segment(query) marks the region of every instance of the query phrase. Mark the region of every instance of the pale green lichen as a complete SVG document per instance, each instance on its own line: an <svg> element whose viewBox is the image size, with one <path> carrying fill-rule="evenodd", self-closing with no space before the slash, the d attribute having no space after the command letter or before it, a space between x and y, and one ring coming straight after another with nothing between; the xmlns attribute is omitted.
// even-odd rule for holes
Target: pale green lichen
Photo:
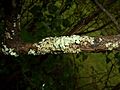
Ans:
<svg viewBox="0 0 120 90"><path fill-rule="evenodd" d="M53 46L53 42L52 37L48 37L50 38L46 38L41 41L41 42L33 44L34 47L37 47L37 52L35 53L40 54L50 53L52 49L54 52L55 48Z"/></svg>
<svg viewBox="0 0 120 90"><path fill-rule="evenodd" d="M117 42L109 42L105 44L106 48L108 48L108 50L112 50L118 47L119 47L119 43Z"/></svg>
<svg viewBox="0 0 120 90"><path fill-rule="evenodd" d="M28 54L36 55L35 50L30 49L28 52Z"/></svg>
<svg viewBox="0 0 120 90"><path fill-rule="evenodd" d="M85 45L85 47L88 43L90 44L94 44L94 39L93 37L83 36L75 35L71 35L73 36L68 36L54 37L49 37L42 40L41 42L33 44L34 47L37 47L37 52L35 53L40 54L50 53L54 53L58 52L58 53L62 51L64 53L77 53L81 52L80 48L78 48L80 44L81 45Z"/></svg>
<svg viewBox="0 0 120 90"><path fill-rule="evenodd" d="M90 45L94 44L94 37L83 36L75 35L71 35L73 36L69 36L53 37L48 37L44 39L40 42L39 43L35 43L34 42L33 47L36 47L37 48L36 52L33 50L31 50L27 53L30 54L37 55L41 54L52 53L56 54L60 52L67 53L77 53L81 52L80 48L80 44L81 45L87 46L85 45L90 44Z"/></svg>
<svg viewBox="0 0 120 90"><path fill-rule="evenodd" d="M87 46L85 45L89 44L93 45L94 43L94 37L82 36L80 38L81 45Z"/></svg>
<svg viewBox="0 0 120 90"><path fill-rule="evenodd" d="M13 24L13 27L17 27L15 26L17 25L15 21Z"/></svg>
<svg viewBox="0 0 120 90"><path fill-rule="evenodd" d="M9 32L5 32L5 35L6 39L13 39L11 36Z"/></svg>
<svg viewBox="0 0 120 90"><path fill-rule="evenodd" d="M110 42L108 43L105 44L105 45L107 48L111 46L109 45L112 45L112 43Z"/></svg>
<svg viewBox="0 0 120 90"><path fill-rule="evenodd" d="M112 46L115 48L119 47L119 43L117 42L115 42L115 44L114 42Z"/></svg>
<svg viewBox="0 0 120 90"><path fill-rule="evenodd" d="M55 49L60 51L60 50L64 52L65 53L69 53L67 52L71 53L69 52L73 53L80 52L80 47L79 50L74 48L71 48L70 45L75 44L80 44L80 36L76 35L71 35L73 36L65 36L59 37L55 37L53 41L53 45L55 48Z"/></svg>
<svg viewBox="0 0 120 90"><path fill-rule="evenodd" d="M13 56L18 57L19 55L15 52L13 48L7 48L7 46L5 45L3 45L2 51L4 54Z"/></svg>
<svg viewBox="0 0 120 90"><path fill-rule="evenodd" d="M68 45L76 43L76 44L80 44L80 36L76 35L71 35L73 36L68 37L70 36L55 37L53 43L56 49L57 48L63 48L63 49L67 47L65 46L69 46Z"/></svg>
<svg viewBox="0 0 120 90"><path fill-rule="evenodd" d="M28 52L28 54L38 55L41 54L52 53L57 54L61 52L64 53L77 53L81 52L81 51L80 47L82 46L86 47L87 45L89 46L94 44L94 37L85 36L73 35L72 36L68 36L54 37L48 37L44 39L41 40L43 41L36 43L34 43L33 46L35 49L30 49ZM14 53L13 52L14 49L9 49L4 46L5 49L3 50L4 52L7 51L6 54L7 54L11 53L9 54L14 55L16 54Z"/></svg>
<svg viewBox="0 0 120 90"><path fill-rule="evenodd" d="M102 40L102 38L99 38L99 42L103 41Z"/></svg>
<svg viewBox="0 0 120 90"><path fill-rule="evenodd" d="M13 36L14 34L15 36L15 31L13 30L11 30Z"/></svg>

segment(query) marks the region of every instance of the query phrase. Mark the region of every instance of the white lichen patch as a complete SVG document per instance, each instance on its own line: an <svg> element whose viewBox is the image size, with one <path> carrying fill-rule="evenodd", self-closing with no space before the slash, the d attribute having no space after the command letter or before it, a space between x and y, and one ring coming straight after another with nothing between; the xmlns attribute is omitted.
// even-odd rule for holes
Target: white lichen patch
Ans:
<svg viewBox="0 0 120 90"><path fill-rule="evenodd" d="M42 40L42 41L38 43L34 43L33 46L34 47L36 47L37 48L36 55L49 53L55 50L53 46L53 44L52 37L48 38L46 38Z"/></svg>
<svg viewBox="0 0 120 90"><path fill-rule="evenodd" d="M7 48L7 46L5 45L3 45L2 51L4 54L13 56L18 57L19 55L15 52L13 48Z"/></svg>
<svg viewBox="0 0 120 90"><path fill-rule="evenodd" d="M60 51L60 50L64 52L65 53L72 52L70 53L77 52L78 52L77 48L75 51L74 49L76 48L70 48L70 45L75 44L80 44L80 36L76 35L71 35L73 36L65 36L59 37L55 37L53 41L53 45L55 48L55 49ZM80 52L80 49L79 50Z"/></svg>
<svg viewBox="0 0 120 90"><path fill-rule="evenodd" d="M81 52L80 48L77 47L81 44L81 40L83 42L80 37L79 35L71 35L73 36L68 36L54 37L49 37L44 39L40 42L38 43L34 43L33 46L34 47L38 48L36 49L36 53L35 51L30 49L30 52L29 50L28 54L39 55L39 54L54 53L55 54L56 52L56 54L60 52L67 53L77 53ZM87 41L92 43L94 42L92 41Z"/></svg>
<svg viewBox="0 0 120 90"><path fill-rule="evenodd" d="M11 30L13 36L14 34L15 36L15 34L14 30Z"/></svg>
<svg viewBox="0 0 120 90"><path fill-rule="evenodd" d="M36 55L35 50L30 49L28 52L28 54Z"/></svg>
<svg viewBox="0 0 120 90"><path fill-rule="evenodd" d="M9 32L5 32L5 35L6 39L13 39L11 36Z"/></svg>
<svg viewBox="0 0 120 90"><path fill-rule="evenodd" d="M73 40L72 39L73 43L80 44L80 36L76 35L71 36L71 40L72 38Z"/></svg>
<svg viewBox="0 0 120 90"><path fill-rule="evenodd" d="M102 40L102 38L99 38L99 42L103 41Z"/></svg>
<svg viewBox="0 0 120 90"><path fill-rule="evenodd" d="M93 45L94 43L94 37L82 36L80 38L81 45L87 46L85 45L89 44Z"/></svg>
<svg viewBox="0 0 120 90"><path fill-rule="evenodd" d="M76 43L76 44L80 44L80 36L74 35L72 36L68 37L70 36L66 36L58 37L54 38L54 43L53 41L55 48L60 48L58 47L65 48L65 46Z"/></svg>
<svg viewBox="0 0 120 90"><path fill-rule="evenodd" d="M71 35L73 36L69 36L53 37L48 37L44 39L40 42L32 44L34 45L32 46L36 48L35 50L37 51L32 50L31 48L28 53L29 54L37 55L41 54L52 53L56 54L60 52L67 53L77 53L81 52L80 46L82 45L86 46L87 44L91 45L94 44L94 37L83 36L75 35Z"/></svg>
<svg viewBox="0 0 120 90"><path fill-rule="evenodd" d="M18 13L17 19L20 19L21 15L19 14Z"/></svg>
<svg viewBox="0 0 120 90"><path fill-rule="evenodd" d="M13 25L13 27L16 27L16 22L14 22Z"/></svg>
<svg viewBox="0 0 120 90"><path fill-rule="evenodd" d="M111 46L109 45L112 45L112 43L110 42L108 43L105 44L105 45L107 48Z"/></svg>
<svg viewBox="0 0 120 90"><path fill-rule="evenodd" d="M119 47L119 43L117 42L115 42L115 44L114 42L112 46L115 48Z"/></svg>
<svg viewBox="0 0 120 90"><path fill-rule="evenodd" d="M8 29L6 26L5 30L7 31Z"/></svg>
<svg viewBox="0 0 120 90"><path fill-rule="evenodd" d="M112 50L118 47L119 47L119 42L109 42L105 44L106 48L108 48L108 50Z"/></svg>

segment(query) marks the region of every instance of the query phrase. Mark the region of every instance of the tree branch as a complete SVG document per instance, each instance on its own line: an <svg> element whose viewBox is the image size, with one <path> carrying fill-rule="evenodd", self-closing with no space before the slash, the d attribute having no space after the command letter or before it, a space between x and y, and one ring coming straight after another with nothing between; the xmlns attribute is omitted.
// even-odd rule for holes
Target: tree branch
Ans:
<svg viewBox="0 0 120 90"><path fill-rule="evenodd" d="M108 17L110 17L110 18L116 26L116 27L120 33L120 28L118 23L116 19L114 18L116 17L111 16L113 15L109 13L97 0L94 0L95 2L101 10L105 12Z"/></svg>
<svg viewBox="0 0 120 90"><path fill-rule="evenodd" d="M19 42L15 44L11 43L8 45L11 47L9 47L3 43L2 53L3 51L5 55L6 54L9 55L17 56L22 53L25 54L30 54L37 55L49 53L55 54L64 53L75 53L84 52L82 51L87 52L94 52L110 50L120 50L120 35L105 36L95 37L86 36L72 35L73 36L69 36L53 37L48 37L37 43L33 43L33 44L31 43Z"/></svg>
<svg viewBox="0 0 120 90"><path fill-rule="evenodd" d="M5 7L4 8L5 16L4 18L6 30L5 28L5 37L3 43L2 41L2 45L3 47L1 49L3 53L7 55L18 56L21 54L30 54L37 55L49 53L55 54L64 53L78 53L83 51L88 52L94 51L94 52L110 50L120 50L120 35L106 36L95 37L85 36L73 35L76 31L77 30L81 27L87 24L88 23L98 15L101 10L99 9L91 15L85 18L79 22L78 23L74 28L76 28L74 32L74 30L69 32L68 35L72 35L72 36L68 36L54 37L48 37L39 42L35 43L31 43L23 42L20 37L20 17L18 11L17 13L17 8L15 8L11 5L9 5L9 2L12 2L12 0L8 2L9 7ZM8 11L9 9L10 8L11 11ZM80 25L82 26L79 26Z"/></svg>
<svg viewBox="0 0 120 90"><path fill-rule="evenodd" d="M93 21L93 19L101 13L102 9L101 8L97 8L96 11L93 12L86 17L81 19L82 20L80 20L73 26L68 30L69 31L65 33L65 35L72 35L76 34L81 33L81 29L86 25L92 21ZM109 6L115 2L112 1L107 3L106 2L106 7ZM66 34L66 33L67 33L68 34Z"/></svg>

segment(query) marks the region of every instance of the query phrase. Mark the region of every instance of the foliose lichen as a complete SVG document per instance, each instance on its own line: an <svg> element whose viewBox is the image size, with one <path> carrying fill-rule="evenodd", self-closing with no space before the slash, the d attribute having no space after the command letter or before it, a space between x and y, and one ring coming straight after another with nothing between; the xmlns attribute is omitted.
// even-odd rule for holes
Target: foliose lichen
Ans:
<svg viewBox="0 0 120 90"><path fill-rule="evenodd" d="M106 48L108 48L108 50L113 50L115 48L119 47L119 42L109 42L105 44Z"/></svg>
<svg viewBox="0 0 120 90"><path fill-rule="evenodd" d="M82 36L80 37L81 45L82 45L86 46L88 43L92 45L94 44L94 37Z"/></svg>
<svg viewBox="0 0 120 90"><path fill-rule="evenodd" d="M9 32L5 32L5 35L6 39L13 39Z"/></svg>
<svg viewBox="0 0 120 90"><path fill-rule="evenodd" d="M5 45L3 45L2 51L4 54L13 56L18 57L19 55L15 52L13 48L7 48L7 46Z"/></svg>
<svg viewBox="0 0 120 90"><path fill-rule="evenodd" d="M82 45L86 46L88 44L92 44L90 45L94 44L94 37L83 36L75 35L71 35L73 36L69 36L53 37L48 37L44 39L40 42L39 43L35 43L32 45L38 49L35 51L31 49L29 50L28 54L38 55L41 54L52 53L56 54L62 51L64 53L78 53L82 51L80 50L79 46Z"/></svg>
<svg viewBox="0 0 120 90"><path fill-rule="evenodd" d="M102 38L99 38L99 42L103 41L102 40Z"/></svg>
<svg viewBox="0 0 120 90"><path fill-rule="evenodd" d="M31 49L28 51L28 54L36 55L35 50Z"/></svg>

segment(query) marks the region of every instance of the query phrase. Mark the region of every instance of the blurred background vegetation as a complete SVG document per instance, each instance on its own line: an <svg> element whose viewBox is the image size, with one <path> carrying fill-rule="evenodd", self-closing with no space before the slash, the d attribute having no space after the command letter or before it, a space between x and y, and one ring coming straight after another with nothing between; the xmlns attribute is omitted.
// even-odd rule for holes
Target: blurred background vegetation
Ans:
<svg viewBox="0 0 120 90"><path fill-rule="evenodd" d="M56 55L50 54L36 56L24 55L17 58L11 56L7 56L3 54L0 55L0 90L119 90L120 84L120 53L117 51L107 51L105 52L98 52L94 53L86 52L82 52L78 54L60 54ZM114 23L96 4L93 0L19 0L21 5L22 6L17 9L21 9L20 16L21 16L20 20L21 24L21 38L26 42L37 42L41 40L46 37L53 36L71 35L74 34L82 35L97 36L113 35L120 34L116 27ZM120 22L120 0L98 0L99 3L103 5L104 8L111 13L112 16L116 19L119 24ZM0 25L1 43L3 39L4 27L4 8L1 0L0 3ZM7 7L7 2L6 5Z"/></svg>

